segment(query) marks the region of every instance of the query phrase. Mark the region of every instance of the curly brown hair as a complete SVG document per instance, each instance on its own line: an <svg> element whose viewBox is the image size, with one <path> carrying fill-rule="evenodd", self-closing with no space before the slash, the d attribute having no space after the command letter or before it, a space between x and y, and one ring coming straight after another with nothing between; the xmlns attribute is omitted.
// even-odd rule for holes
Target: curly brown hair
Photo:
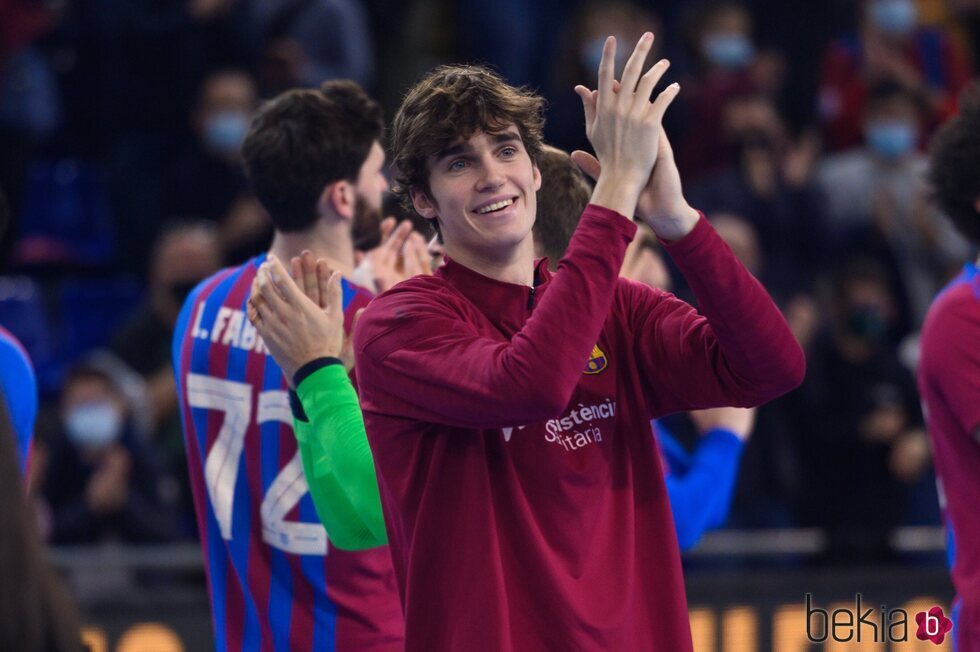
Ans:
<svg viewBox="0 0 980 652"><path fill-rule="evenodd" d="M499 132L511 124L516 126L531 160L537 164L543 142L544 100L530 90L509 85L497 74L485 67L469 65L439 66L408 91L392 123L391 150L396 192L407 209L414 210L409 193L414 188L429 193L429 158L437 155L458 139L467 139L476 131Z"/></svg>
<svg viewBox="0 0 980 652"><path fill-rule="evenodd" d="M964 236L974 244L980 244L980 214L976 205L980 199L980 128L980 80L974 80L961 96L959 114L944 124L934 137L930 146L930 180L933 187L933 195L941 209Z"/></svg>
<svg viewBox="0 0 980 652"><path fill-rule="evenodd" d="M302 231L311 227L317 218L316 205L325 187L338 180L355 180L374 142L381 140L384 127L381 107L354 82L347 80L325 82L319 89L295 89L283 93L261 107L252 121L242 149L246 173L256 196L269 213L276 228L284 232Z"/></svg>

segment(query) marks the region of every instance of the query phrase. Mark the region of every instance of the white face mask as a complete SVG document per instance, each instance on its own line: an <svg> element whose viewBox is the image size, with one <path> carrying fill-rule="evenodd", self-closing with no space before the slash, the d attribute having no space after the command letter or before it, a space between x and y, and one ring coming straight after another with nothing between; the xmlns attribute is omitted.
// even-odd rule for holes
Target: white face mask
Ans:
<svg viewBox="0 0 980 652"><path fill-rule="evenodd" d="M123 424L122 416L113 404L106 402L82 404L71 409L65 416L65 425L69 438L77 445L92 448L101 448L117 440L121 433Z"/></svg>

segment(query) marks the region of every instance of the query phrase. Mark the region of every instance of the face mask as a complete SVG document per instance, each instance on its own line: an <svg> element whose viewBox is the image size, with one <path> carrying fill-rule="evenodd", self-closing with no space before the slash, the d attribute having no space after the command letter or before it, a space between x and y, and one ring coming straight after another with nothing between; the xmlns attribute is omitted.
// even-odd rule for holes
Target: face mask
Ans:
<svg viewBox="0 0 980 652"><path fill-rule="evenodd" d="M860 307L852 308L848 315L847 322L847 327L850 332L868 341L874 342L879 341L886 335L888 328L887 322L882 314L874 307Z"/></svg>
<svg viewBox="0 0 980 652"><path fill-rule="evenodd" d="M893 120L885 120L875 122L869 125L866 131L866 139L869 146L874 152L887 159L897 159L913 150L917 139L917 131L914 125L905 121Z"/></svg>
<svg viewBox="0 0 980 652"><path fill-rule="evenodd" d="M908 34L915 29L917 22L917 10L912 0L877 0L870 5L870 18L873 24L884 33L899 36Z"/></svg>
<svg viewBox="0 0 980 652"><path fill-rule="evenodd" d="M248 117L244 113L233 111L225 111L216 114L207 119L205 126L205 138L209 147L218 152L226 154L235 154L239 152L248 130Z"/></svg>
<svg viewBox="0 0 980 652"><path fill-rule="evenodd" d="M714 34L706 37L702 43L702 50L705 57L712 63L723 68L733 69L745 67L751 60L754 54L754 48L750 40L744 36L731 34Z"/></svg>
<svg viewBox="0 0 980 652"><path fill-rule="evenodd" d="M94 448L100 448L116 440L122 432L122 417L113 405L109 403L90 403L75 407L65 416L65 426L69 437L76 445Z"/></svg>

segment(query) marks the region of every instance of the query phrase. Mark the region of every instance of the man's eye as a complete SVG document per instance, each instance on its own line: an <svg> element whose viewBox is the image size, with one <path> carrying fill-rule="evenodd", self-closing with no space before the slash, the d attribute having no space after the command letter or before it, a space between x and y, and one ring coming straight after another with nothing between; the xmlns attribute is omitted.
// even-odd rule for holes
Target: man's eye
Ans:
<svg viewBox="0 0 980 652"><path fill-rule="evenodd" d="M457 159L450 163L449 168L450 171L460 171L466 168L466 161L462 159Z"/></svg>
<svg viewBox="0 0 980 652"><path fill-rule="evenodd" d="M513 147L505 147L501 152L502 156L507 157L514 157L517 153L517 149Z"/></svg>

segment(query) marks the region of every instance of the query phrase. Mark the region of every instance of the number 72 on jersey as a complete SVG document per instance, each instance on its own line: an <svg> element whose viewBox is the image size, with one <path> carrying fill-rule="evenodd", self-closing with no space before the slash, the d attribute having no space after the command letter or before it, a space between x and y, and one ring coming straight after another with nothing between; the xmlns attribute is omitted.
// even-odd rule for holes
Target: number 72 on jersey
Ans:
<svg viewBox="0 0 980 652"><path fill-rule="evenodd" d="M234 495L242 458L245 437L251 422L253 407L253 387L245 383L191 373L186 376L187 401L190 407L220 412L223 416L218 435L206 456L204 473L208 496L223 538L231 541L233 531ZM287 553L306 555L325 555L327 551L327 533L321 523L287 521L286 517L309 491L298 450L265 491L260 510L264 542ZM276 421L293 426L287 391L266 389L257 395L256 426Z"/></svg>

